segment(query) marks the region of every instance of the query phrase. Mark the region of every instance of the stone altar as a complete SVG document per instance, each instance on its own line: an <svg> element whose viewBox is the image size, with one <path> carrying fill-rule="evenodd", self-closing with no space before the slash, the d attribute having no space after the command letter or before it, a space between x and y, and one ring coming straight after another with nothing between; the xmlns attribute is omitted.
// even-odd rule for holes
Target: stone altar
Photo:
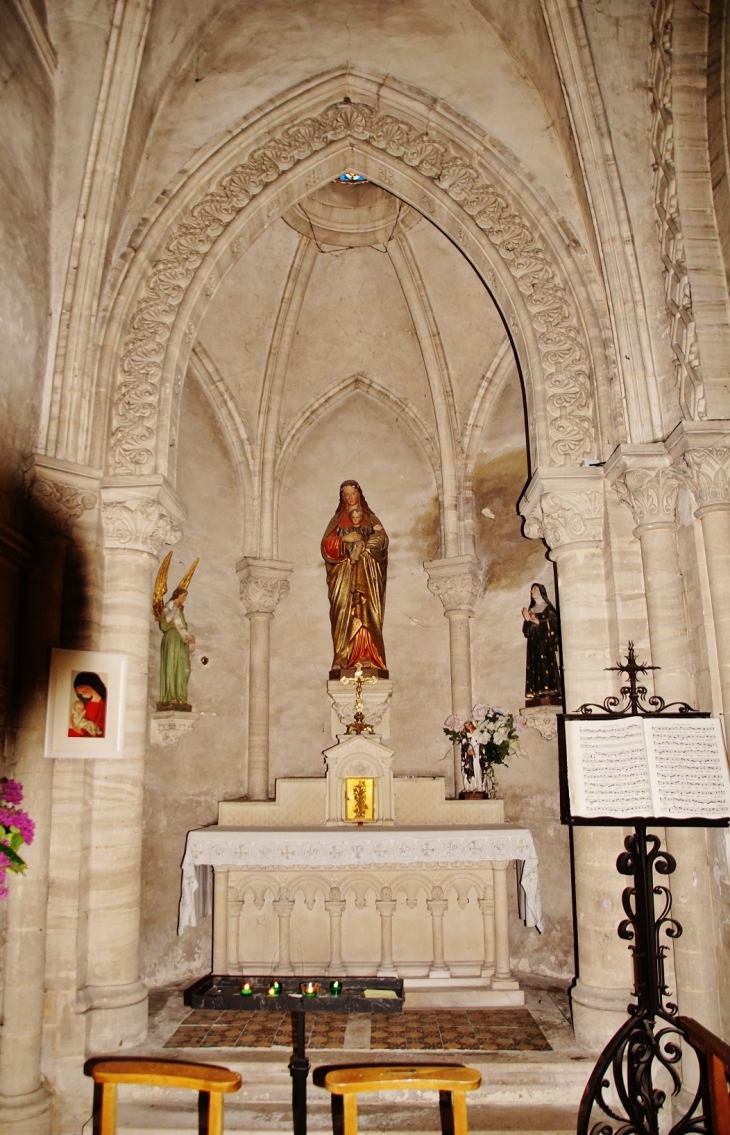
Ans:
<svg viewBox="0 0 730 1135"><path fill-rule="evenodd" d="M446 799L443 777L391 778L393 826L346 824L332 814L332 802L339 798L335 772L347 773L350 761L330 762L327 778L280 779L274 802L221 801L217 826L189 832L184 859L179 933L212 910L206 876L214 871L213 966L214 973L321 973L404 977L409 1005L516 1005L525 1001L509 966L509 886L515 884L515 863L525 924L543 929L536 854L530 830L504 823L502 800L464 801ZM378 745L379 738L367 737L368 745Z"/></svg>

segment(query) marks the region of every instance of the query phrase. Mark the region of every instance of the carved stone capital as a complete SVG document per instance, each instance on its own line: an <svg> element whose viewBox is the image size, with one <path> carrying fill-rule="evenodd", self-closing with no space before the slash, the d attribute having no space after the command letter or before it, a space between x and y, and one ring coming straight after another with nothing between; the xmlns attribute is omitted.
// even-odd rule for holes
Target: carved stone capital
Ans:
<svg viewBox="0 0 730 1135"><path fill-rule="evenodd" d="M458 610L466 611L470 615L474 615L474 606L482 591L482 573L476 558L468 555L452 557L424 562L424 569L429 576L428 589L442 601L445 614Z"/></svg>
<svg viewBox="0 0 730 1135"><path fill-rule="evenodd" d="M174 711L158 711L152 714L150 726L150 743L168 747L177 744L181 736L193 729L200 715L194 712L182 712Z"/></svg>
<svg viewBox="0 0 730 1135"><path fill-rule="evenodd" d="M178 544L184 535L180 523L186 516L186 510L174 490L160 477L141 478L110 479L102 487L102 519L106 549L111 550L127 550L144 552L156 557L164 544Z"/></svg>
<svg viewBox="0 0 730 1135"><path fill-rule="evenodd" d="M543 539L551 550L575 544L596 544L602 542L604 513L603 474L599 468L587 468L578 470L561 470L557 469L537 470L520 502L519 509L525 519L524 532L529 539Z"/></svg>
<svg viewBox="0 0 730 1135"><path fill-rule="evenodd" d="M652 527L673 527L676 523L677 498L683 479L680 473L672 467L652 470L646 469L631 469L615 481L616 492L620 500L630 508L637 528Z"/></svg>
<svg viewBox="0 0 730 1135"><path fill-rule="evenodd" d="M698 510L716 507L730 508L730 446L714 446L706 448L692 448L685 451L683 460L687 471L687 480L698 505Z"/></svg>
<svg viewBox="0 0 730 1135"><path fill-rule="evenodd" d="M96 506L98 498L99 475L93 470L68 462L56 461L39 456L35 456L25 472L25 479L32 518L46 533L67 536L84 513Z"/></svg>
<svg viewBox="0 0 730 1135"><path fill-rule="evenodd" d="M293 569L293 564L285 561L255 559L246 557L237 564L241 598L248 616L258 613L273 615L280 601L288 594L290 587L289 577Z"/></svg>

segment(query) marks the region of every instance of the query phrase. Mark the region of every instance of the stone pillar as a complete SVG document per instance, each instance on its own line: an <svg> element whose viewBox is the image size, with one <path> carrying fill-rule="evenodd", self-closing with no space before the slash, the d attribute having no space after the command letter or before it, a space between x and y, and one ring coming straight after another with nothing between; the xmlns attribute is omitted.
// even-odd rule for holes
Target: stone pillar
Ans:
<svg viewBox="0 0 730 1135"><path fill-rule="evenodd" d="M631 509L641 547L652 663L661 668L653 672L654 691L668 703L683 701L694 702L694 686L691 670L689 638L676 537L676 503L682 477L671 467L664 447L622 447L607 465L607 477L618 474L615 484L619 496ZM697 1019L717 1034L720 1030L717 971L714 950L706 948L715 938L706 831L701 828L667 827L665 844L677 861L677 870L667 881L672 891L673 913L684 929L682 935L671 943L680 1012Z"/></svg>
<svg viewBox="0 0 730 1135"><path fill-rule="evenodd" d="M392 919L397 907L397 900L393 899L391 888L383 887L380 898L376 901L375 905L380 915L381 923L381 955L380 964L377 971L377 976L382 977L397 976L397 971L394 965L393 952ZM443 932L442 934L442 956L443 954Z"/></svg>
<svg viewBox="0 0 730 1135"><path fill-rule="evenodd" d="M273 970L274 974L285 975L292 975L292 971L290 939L290 921L295 901L289 898L286 889L282 888L278 899L273 902L272 906L278 918L279 955L277 963Z"/></svg>
<svg viewBox="0 0 730 1135"><path fill-rule="evenodd" d="M450 971L445 963L444 954L444 936L443 921L445 913L448 908L448 900L444 897L442 888L437 885L433 887L431 899L427 900L427 906L431 914L432 922L433 954L432 964L429 970L429 978L450 977Z"/></svg>
<svg viewBox="0 0 730 1135"><path fill-rule="evenodd" d="M444 613L449 622L451 687L451 712L467 720L471 714L473 703L471 664L470 629L469 619L474 616L474 605L482 590L482 581L478 563L474 556L451 556L438 560L426 561L423 566L429 577L428 588L435 595L439 597L444 607ZM462 784L459 748L454 745L454 795L458 796Z"/></svg>
<svg viewBox="0 0 730 1135"><path fill-rule="evenodd" d="M253 800L267 800L269 795L270 671L270 629L275 609L290 587L288 577L293 569L293 564L282 561L245 558L237 564L241 595L250 623L248 732L248 799Z"/></svg>
<svg viewBox="0 0 730 1135"><path fill-rule="evenodd" d="M347 904L342 898L338 888L333 887L330 892L330 897L324 904L330 918L330 953L328 969L328 974L335 977L339 975L343 975L345 971L342 956L342 918Z"/></svg>
<svg viewBox="0 0 730 1135"><path fill-rule="evenodd" d="M491 881L484 887L484 897L479 899L479 907L483 915L484 929L484 961L480 971L483 976L492 978L495 972L495 927L493 871L489 868L489 874Z"/></svg>
<svg viewBox="0 0 730 1135"><path fill-rule="evenodd" d="M214 868L213 909L213 937L212 968L214 974L223 975L228 973L229 958L228 951L228 925L229 919L228 898L229 868Z"/></svg>
<svg viewBox="0 0 730 1135"><path fill-rule="evenodd" d="M65 559L73 525L86 509L94 507L97 499L89 478L77 478L77 485L59 483L50 471L35 468L30 507L34 522L35 536L27 587L19 680L20 712L16 730L14 775L24 786L24 807L36 824L34 843L20 852L28 865L27 874L8 876L7 931L4 961L3 1027L0 1031L0 1125L3 1131L33 1131L40 1135L50 1129L50 1102L41 1078L41 1056L45 983L48 879L54 761L44 758L45 723L51 648L59 645L63 596Z"/></svg>
<svg viewBox="0 0 730 1135"><path fill-rule="evenodd" d="M573 712L585 701L601 701L612 690L610 677L603 668L614 664L609 637L609 607L606 593L603 548L603 474L599 468L537 469L519 505L525 520L525 535L544 539L557 566L566 711ZM588 1052L599 1052L624 1020L633 983L629 952L616 933L622 916L621 897L624 882L614 867L622 846L621 829L578 827L574 829L575 880L579 974L572 995L574 1025L578 1042Z"/></svg>
<svg viewBox="0 0 730 1135"><path fill-rule="evenodd" d="M147 991L139 976L139 948L144 757L146 748L148 669L153 575L162 545L178 543L183 534L178 522L186 513L177 495L161 476L110 478L102 484L102 518L105 542L105 563L100 650L126 654L129 659L124 756L121 760L95 761L90 770L89 828L87 833L88 883L86 938L86 981L79 999L87 1011L87 1041L89 1052L116 1051L143 1041L147 1028Z"/></svg>
<svg viewBox="0 0 730 1135"><path fill-rule="evenodd" d="M509 937L509 917L507 887L507 870L512 861L496 861L492 864L494 875L494 927L495 949L495 969L491 984L493 989L505 990L518 989L519 985L512 975L510 960Z"/></svg>

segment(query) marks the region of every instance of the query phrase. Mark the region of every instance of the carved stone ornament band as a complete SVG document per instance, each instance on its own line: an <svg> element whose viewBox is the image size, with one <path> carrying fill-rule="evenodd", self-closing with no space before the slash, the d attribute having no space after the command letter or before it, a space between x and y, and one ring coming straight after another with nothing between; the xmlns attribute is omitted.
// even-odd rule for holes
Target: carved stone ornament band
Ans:
<svg viewBox="0 0 730 1135"><path fill-rule="evenodd" d="M234 218L264 188L297 163L330 144L351 136L404 161L460 204L493 245L514 278L529 312L543 363L551 457L556 466L576 464L594 449L592 392L587 347L574 300L544 239L518 202L487 181L480 169L450 143L362 103L339 102L326 108L320 115L292 124L229 171L178 220L146 282L145 289L129 321L115 394L111 464L115 473L145 473L153 470L157 415L164 355L160 352L189 285L209 249Z"/></svg>
<svg viewBox="0 0 730 1135"><path fill-rule="evenodd" d="M489 829L456 828L423 830L409 829L386 833L381 829L361 829L356 832L318 828L286 832L213 828L189 831L182 867L182 889L179 914L178 934L196 924L195 895L198 884L196 868L207 866L232 869L251 868L291 869L324 868L461 866L473 868L499 861L522 860L521 886L524 896L526 926L536 926L542 932L543 924L537 857L530 830L505 825Z"/></svg>

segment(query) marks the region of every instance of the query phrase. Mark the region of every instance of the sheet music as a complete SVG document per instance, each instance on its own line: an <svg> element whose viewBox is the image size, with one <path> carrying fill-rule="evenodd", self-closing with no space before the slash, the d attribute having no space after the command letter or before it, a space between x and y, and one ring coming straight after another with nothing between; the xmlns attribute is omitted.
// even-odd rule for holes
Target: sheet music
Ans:
<svg viewBox="0 0 730 1135"><path fill-rule="evenodd" d="M567 722L568 751L569 783L572 814L578 816L597 816L624 817L649 816L653 814L652 794L642 720L633 716L622 719L603 719Z"/></svg>
<svg viewBox="0 0 730 1135"><path fill-rule="evenodd" d="M693 817L720 818L730 816L730 780L720 724L717 719L695 719L689 720L668 719L647 721L647 749L655 767L658 797L655 815L679 819Z"/></svg>

